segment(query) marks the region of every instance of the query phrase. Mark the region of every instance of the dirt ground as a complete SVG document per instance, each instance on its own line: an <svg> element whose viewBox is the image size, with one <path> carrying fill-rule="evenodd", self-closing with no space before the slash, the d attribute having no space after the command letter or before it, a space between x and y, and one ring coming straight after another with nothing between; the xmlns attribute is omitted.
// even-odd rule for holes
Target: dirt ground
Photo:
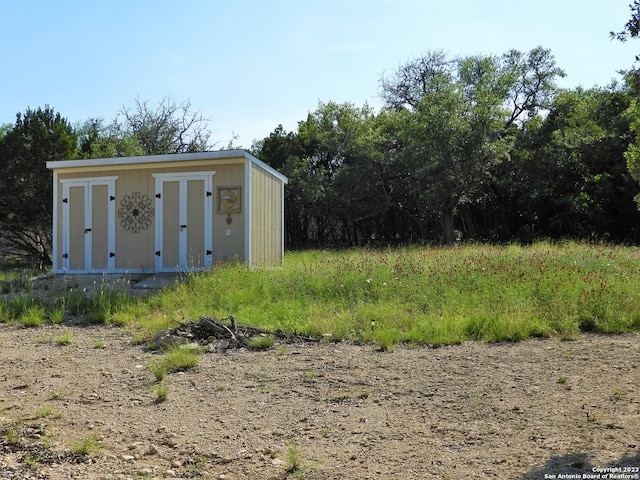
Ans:
<svg viewBox="0 0 640 480"><path fill-rule="evenodd" d="M153 388L158 382L147 368L159 355L133 343L131 333L109 326L65 326L28 329L0 323L0 478L47 479L141 479L192 478L219 479L459 479L468 478L545 479L573 472L580 478L640 478L640 335L583 335L572 341L549 339L507 344L468 343L441 348L399 346L394 352L382 352L370 345L320 343L280 344L262 352L239 349L203 354L196 369L167 375L167 399L159 403ZM87 455L72 452L82 441L93 447ZM296 468L290 468L293 454L297 454Z"/></svg>

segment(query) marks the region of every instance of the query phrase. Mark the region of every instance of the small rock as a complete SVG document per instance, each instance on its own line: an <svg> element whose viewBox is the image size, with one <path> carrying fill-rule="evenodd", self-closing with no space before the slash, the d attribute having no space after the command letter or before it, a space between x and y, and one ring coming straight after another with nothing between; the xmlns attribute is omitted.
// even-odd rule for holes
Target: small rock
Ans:
<svg viewBox="0 0 640 480"><path fill-rule="evenodd" d="M150 444L144 454L147 455L154 455L158 453L158 448L154 444Z"/></svg>
<svg viewBox="0 0 640 480"><path fill-rule="evenodd" d="M263 453L271 457L272 458L276 458L278 455L278 450L277 448L267 447L263 450Z"/></svg>
<svg viewBox="0 0 640 480"><path fill-rule="evenodd" d="M229 341L227 340L222 339L222 340L217 339L210 342L207 346L207 350L210 352L218 352L223 353L228 349L229 345Z"/></svg>
<svg viewBox="0 0 640 480"><path fill-rule="evenodd" d="M124 454L126 455L122 455L121 458L126 461L131 461L135 460L135 456L131 455Z"/></svg>
<svg viewBox="0 0 640 480"><path fill-rule="evenodd" d="M149 348L152 350L164 350L169 348L186 344L188 341L186 338L176 335L171 334L169 330L163 330L155 335L149 343Z"/></svg>

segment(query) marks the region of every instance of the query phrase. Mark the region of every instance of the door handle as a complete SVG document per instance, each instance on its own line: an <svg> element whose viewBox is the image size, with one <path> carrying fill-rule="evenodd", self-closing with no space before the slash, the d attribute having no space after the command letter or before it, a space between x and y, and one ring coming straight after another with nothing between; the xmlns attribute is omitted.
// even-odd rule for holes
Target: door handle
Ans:
<svg viewBox="0 0 640 480"><path fill-rule="evenodd" d="M182 231L187 228L187 226L185 223L184 225L180 225L179 228L180 231Z"/></svg>
<svg viewBox="0 0 640 480"><path fill-rule="evenodd" d="M85 234L90 232L93 230L90 228L85 228L84 231Z"/></svg>

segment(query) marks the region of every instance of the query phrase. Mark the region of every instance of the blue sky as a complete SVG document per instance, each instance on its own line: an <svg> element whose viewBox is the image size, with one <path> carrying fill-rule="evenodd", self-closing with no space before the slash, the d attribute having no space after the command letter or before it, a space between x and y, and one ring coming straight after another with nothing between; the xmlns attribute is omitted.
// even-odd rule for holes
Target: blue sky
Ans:
<svg viewBox="0 0 640 480"><path fill-rule="evenodd" d="M630 68L640 49L640 41L619 42L610 40L608 32L621 30L630 17L629 0L295 0L57 0L0 0L0 39L2 50L0 73L0 123L14 123L16 113L48 104L74 124L96 116L110 122L123 107L132 107L137 97L154 105L168 95L178 103L190 99L193 108L209 118L215 148L223 148L237 134L236 146L250 147L253 140L267 137L280 123L289 132L320 102L334 101L379 107L379 78L394 71L401 64L430 50L443 50L451 55L501 54L513 48L526 52L539 45L550 49L568 76L559 83L565 88L605 86L618 77L617 70Z"/></svg>

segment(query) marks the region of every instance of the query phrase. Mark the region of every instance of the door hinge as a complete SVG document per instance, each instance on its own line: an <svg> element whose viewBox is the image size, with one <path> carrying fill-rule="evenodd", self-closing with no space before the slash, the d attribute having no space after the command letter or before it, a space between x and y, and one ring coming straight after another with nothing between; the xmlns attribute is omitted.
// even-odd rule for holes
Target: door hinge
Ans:
<svg viewBox="0 0 640 480"><path fill-rule="evenodd" d="M159 250L155 252L156 257L157 256L161 256L161 251Z"/></svg>
<svg viewBox="0 0 640 480"><path fill-rule="evenodd" d="M68 198L63 198L62 201L64 203L68 203Z"/></svg>
<svg viewBox="0 0 640 480"><path fill-rule="evenodd" d="M161 198L161 193L158 193L154 196L159 199Z"/></svg>
<svg viewBox="0 0 640 480"><path fill-rule="evenodd" d="M69 254L67 253L65 253L61 256L65 259L68 259L69 258Z"/></svg>
<svg viewBox="0 0 640 480"><path fill-rule="evenodd" d="M110 201L115 201L115 196L111 196L109 197Z"/></svg>
<svg viewBox="0 0 640 480"><path fill-rule="evenodd" d="M113 252L110 252L109 255L110 258L112 258L116 256L117 255Z"/></svg>
<svg viewBox="0 0 640 480"><path fill-rule="evenodd" d="M212 250L206 250L206 255L210 255L212 254Z"/></svg>
<svg viewBox="0 0 640 480"><path fill-rule="evenodd" d="M212 196L212 192L211 191L207 191L206 194L207 197L211 197Z"/></svg>

